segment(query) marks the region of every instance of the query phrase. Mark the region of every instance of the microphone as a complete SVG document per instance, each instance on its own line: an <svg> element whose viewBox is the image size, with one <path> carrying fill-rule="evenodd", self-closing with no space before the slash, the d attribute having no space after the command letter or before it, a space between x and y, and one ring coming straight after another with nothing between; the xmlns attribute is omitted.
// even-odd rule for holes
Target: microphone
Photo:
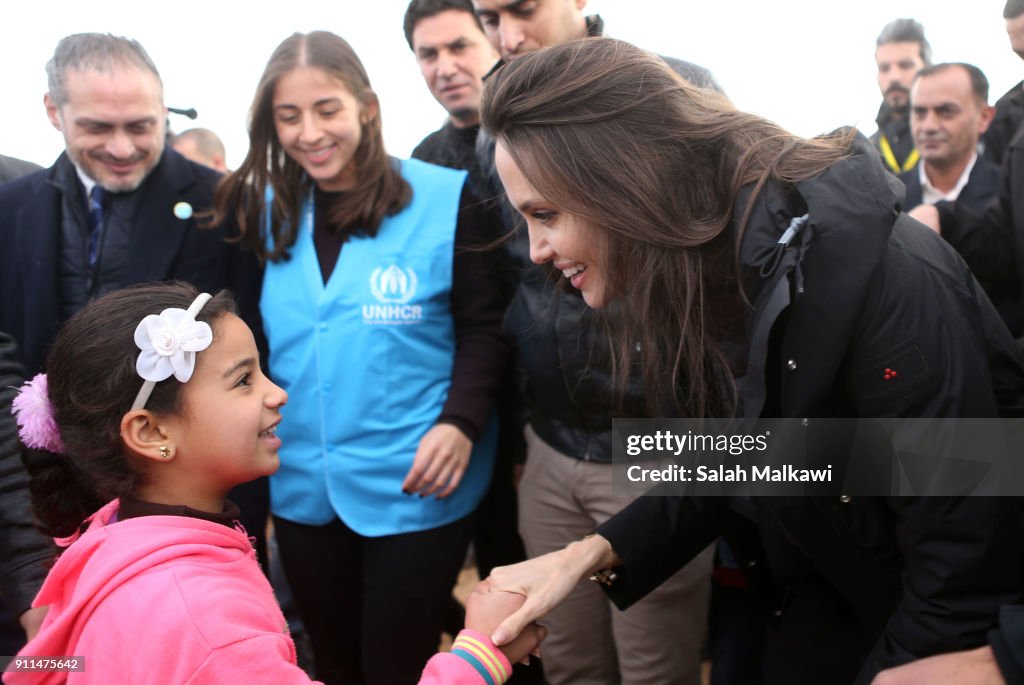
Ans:
<svg viewBox="0 0 1024 685"><path fill-rule="evenodd" d="M184 109L171 107L167 107L168 112L184 116L191 120L195 120L198 115L197 110L194 108Z"/></svg>

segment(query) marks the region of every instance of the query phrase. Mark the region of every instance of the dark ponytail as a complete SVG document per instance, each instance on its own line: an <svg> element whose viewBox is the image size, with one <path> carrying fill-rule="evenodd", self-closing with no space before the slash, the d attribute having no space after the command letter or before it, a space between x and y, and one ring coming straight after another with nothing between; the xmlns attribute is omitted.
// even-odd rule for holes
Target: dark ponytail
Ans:
<svg viewBox="0 0 1024 685"><path fill-rule="evenodd" d="M71 460L66 456L22 446L22 459L30 478L29 489L38 527L46 534L52 537L66 537L74 533L80 523L104 503L87 485L83 484Z"/></svg>

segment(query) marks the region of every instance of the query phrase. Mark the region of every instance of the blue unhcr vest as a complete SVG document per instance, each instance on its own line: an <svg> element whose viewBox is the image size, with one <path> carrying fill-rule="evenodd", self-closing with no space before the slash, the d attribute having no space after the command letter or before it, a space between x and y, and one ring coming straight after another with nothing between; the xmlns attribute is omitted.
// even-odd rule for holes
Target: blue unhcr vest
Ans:
<svg viewBox="0 0 1024 685"><path fill-rule="evenodd" d="M271 507L274 514L299 523L322 526L338 516L348 527L367 537L428 530L457 520L473 512L490 482L496 443L496 423L493 419L474 447L469 466L457 490L443 500L404 495L400 489L422 437L436 422L449 391L454 353L454 328L450 310L455 229L465 173L410 160L401 162L402 173L413 189L412 203L397 215L385 218L375 238L351 237L344 245L328 283L323 282L313 242L313 203L307 199L290 260L267 263L260 304L270 351L270 368L274 381L290 393L277 434L282 440L279 471L271 478Z"/></svg>

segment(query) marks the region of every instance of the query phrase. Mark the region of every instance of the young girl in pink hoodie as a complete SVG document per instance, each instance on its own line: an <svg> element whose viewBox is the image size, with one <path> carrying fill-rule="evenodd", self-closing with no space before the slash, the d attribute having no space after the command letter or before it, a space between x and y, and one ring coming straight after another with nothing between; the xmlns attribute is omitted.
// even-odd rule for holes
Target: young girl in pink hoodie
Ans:
<svg viewBox="0 0 1024 685"><path fill-rule="evenodd" d="M309 683L309 677L296 665L296 654L283 617L227 492L234 486L276 471L280 443L275 431L288 396L262 373L252 332L235 314L232 299L225 291L211 298L182 283L139 286L112 293L92 303L65 324L51 350L47 371L24 386L15 403L37 517L62 550L33 605L50 607L41 629L12 662L4 683ZM497 650L486 636L524 600L517 594L476 591L467 606L467 630L458 635L451 652L436 655L427 663L420 684L498 684L510 677L512 665L538 646L539 629L527 630L517 644Z"/></svg>

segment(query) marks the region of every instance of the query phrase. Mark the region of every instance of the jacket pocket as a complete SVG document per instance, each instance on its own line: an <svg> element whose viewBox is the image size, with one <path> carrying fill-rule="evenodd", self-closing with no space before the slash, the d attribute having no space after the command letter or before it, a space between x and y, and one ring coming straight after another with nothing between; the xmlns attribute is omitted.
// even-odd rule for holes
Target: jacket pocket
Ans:
<svg viewBox="0 0 1024 685"><path fill-rule="evenodd" d="M900 416L908 398L921 396L933 382L935 374L924 353L915 340L910 340L889 348L882 353L855 365L851 380L855 403L863 416Z"/></svg>

